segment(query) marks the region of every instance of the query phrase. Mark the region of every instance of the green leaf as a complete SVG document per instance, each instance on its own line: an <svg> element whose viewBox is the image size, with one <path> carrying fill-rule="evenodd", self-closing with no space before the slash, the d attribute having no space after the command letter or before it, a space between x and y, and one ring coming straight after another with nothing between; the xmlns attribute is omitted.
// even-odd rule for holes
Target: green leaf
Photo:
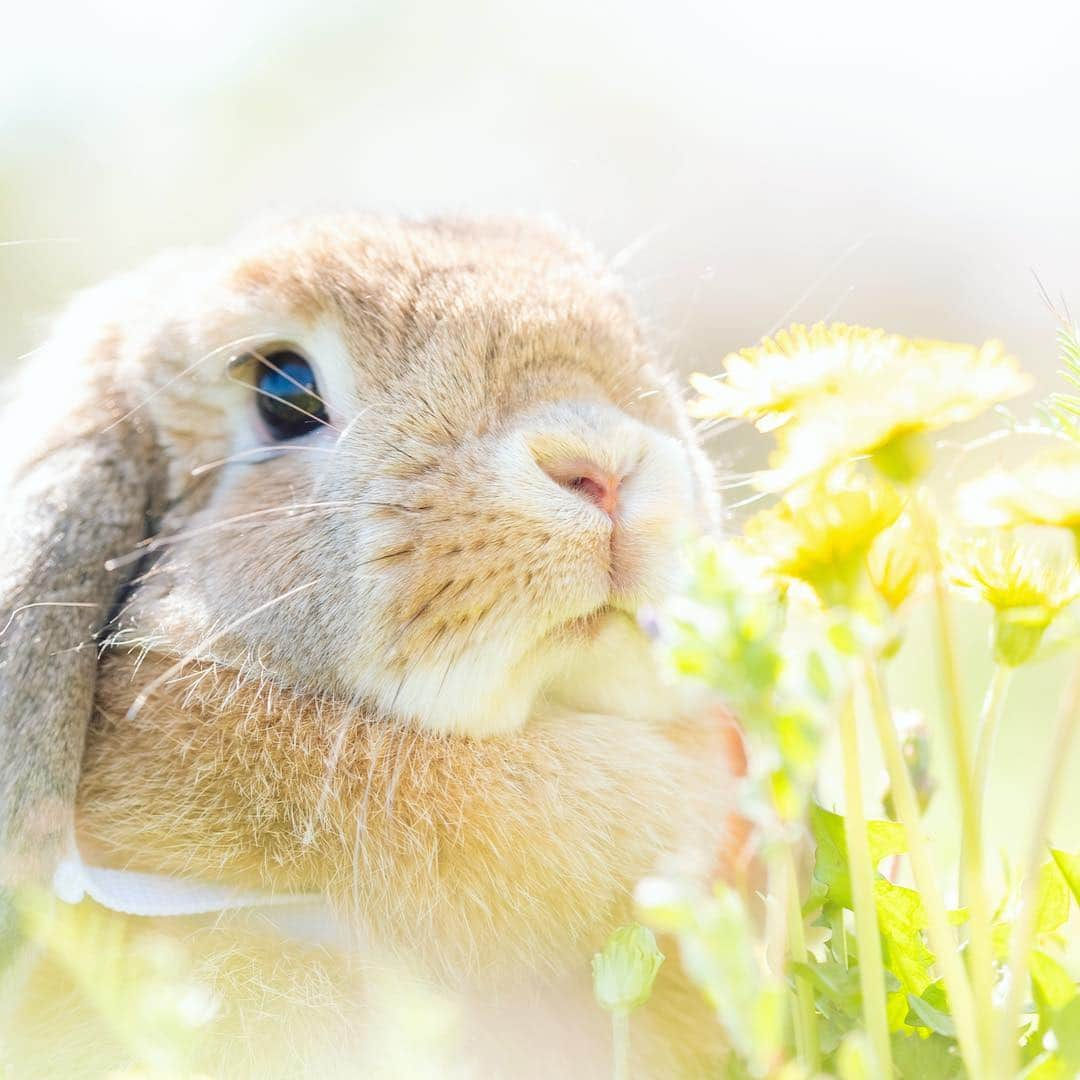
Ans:
<svg viewBox="0 0 1080 1080"><path fill-rule="evenodd" d="M1056 860L1052 858L1041 867L1039 875L1035 928L1037 935L1042 936L1052 933L1061 927L1068 919L1070 904L1069 886Z"/></svg>
<svg viewBox="0 0 1080 1080"><path fill-rule="evenodd" d="M883 878L874 881L875 899L886 967L900 980L905 990L920 996L932 982L931 970L935 957L927 946L923 936L927 923L927 917L920 895L914 891L894 884Z"/></svg>
<svg viewBox="0 0 1080 1080"><path fill-rule="evenodd" d="M858 1015L861 1001L860 982L857 970L847 968L837 960L830 960L823 963L799 963L795 962L790 965L793 973L805 977L811 984L816 992L815 996L827 1000L852 1017Z"/></svg>
<svg viewBox="0 0 1080 1080"><path fill-rule="evenodd" d="M1029 961L1034 997L1041 1016L1049 1017L1069 1004L1077 995L1077 987L1073 980L1059 963L1042 950L1034 949L1030 955Z"/></svg>
<svg viewBox="0 0 1080 1080"><path fill-rule="evenodd" d="M954 1039L956 1035L956 1028L951 1016L936 1008L922 997L908 993L907 999L912 1011L921 1026L925 1027L938 1034Z"/></svg>
<svg viewBox="0 0 1080 1080"><path fill-rule="evenodd" d="M1061 850L1051 850L1051 856L1058 867L1073 897L1080 903L1080 855L1071 855Z"/></svg>
<svg viewBox="0 0 1080 1080"><path fill-rule="evenodd" d="M836 1070L840 1080L874 1080L875 1071L873 1053L865 1035L857 1031L846 1034L836 1054Z"/></svg>
<svg viewBox="0 0 1080 1080"><path fill-rule="evenodd" d="M810 828L816 844L814 878L827 888L830 901L850 909L852 905L851 884L848 867L843 817L815 804L810 809ZM871 858L875 866L886 856L903 853L906 849L906 838L903 826L892 821L871 821L867 823Z"/></svg>
<svg viewBox="0 0 1080 1080"><path fill-rule="evenodd" d="M1055 1015L1052 1028L1058 1043L1058 1052L1062 1059L1074 1070L1080 1069L1080 997L1076 997Z"/></svg>
<svg viewBox="0 0 1080 1080"><path fill-rule="evenodd" d="M927 1038L912 1035L906 1036L892 1036L892 1047L894 1064L903 1080L958 1080L966 1075L962 1062L952 1041L942 1036L934 1034Z"/></svg>
<svg viewBox="0 0 1080 1080"><path fill-rule="evenodd" d="M1072 1070L1068 1069L1065 1063L1057 1053L1047 1051L1036 1058L1019 1074L1018 1080L1069 1080L1073 1075Z"/></svg>

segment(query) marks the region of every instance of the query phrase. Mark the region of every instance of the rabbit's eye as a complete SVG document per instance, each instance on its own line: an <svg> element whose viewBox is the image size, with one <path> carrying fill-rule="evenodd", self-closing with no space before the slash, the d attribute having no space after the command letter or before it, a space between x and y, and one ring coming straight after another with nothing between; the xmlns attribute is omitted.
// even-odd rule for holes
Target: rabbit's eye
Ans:
<svg viewBox="0 0 1080 1080"><path fill-rule="evenodd" d="M258 365L254 375L254 385L258 410L271 435L278 440L292 439L305 435L316 427L328 424L325 402L319 394L314 373L309 363L300 354L284 350L257 357Z"/></svg>

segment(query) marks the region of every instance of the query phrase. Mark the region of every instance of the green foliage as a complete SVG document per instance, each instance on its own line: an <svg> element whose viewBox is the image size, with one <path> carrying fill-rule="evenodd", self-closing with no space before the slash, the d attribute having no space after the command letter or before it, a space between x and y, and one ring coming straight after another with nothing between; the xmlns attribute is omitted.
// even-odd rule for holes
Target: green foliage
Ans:
<svg viewBox="0 0 1080 1080"><path fill-rule="evenodd" d="M1080 442L1080 393L1056 392L1049 397L1047 412L1052 422L1070 437ZM1060 373L1069 384L1080 391L1080 333L1075 325L1063 320L1057 335L1060 359L1063 366Z"/></svg>
<svg viewBox="0 0 1080 1080"><path fill-rule="evenodd" d="M1067 457L1022 479L998 469L943 511L922 483L934 463L930 433L1015 395L1026 385L1013 360L992 342L975 351L841 326L792 329L726 363L727 379L699 381L699 415L748 418L777 440L762 486L779 498L750 521L742 538L699 546L689 600L680 608L669 635L673 667L725 697L746 727L752 752L739 806L754 826L769 913L760 927L739 894L725 887L707 895L679 885L677 906L642 903L642 918L677 935L683 964L713 1005L733 1049L728 1076L804 1077L1010 1080L1080 1075L1080 992L1063 939L1074 901L1080 903L1080 856L1054 849L1045 857L1056 788L1080 711L1077 690L1063 696L1045 788L1031 793L1036 827L1025 862L1000 898L987 895L982 811L995 726L1003 708L1011 670L1054 647L1075 652L1078 568L1066 551L1070 530L1076 541L1080 460ZM937 725L946 732L952 770L934 767L927 722L897 719L888 699L887 672L909 623L908 612L929 594L936 608L943 691ZM991 610L999 664L976 731L966 717L948 607L950 587L965 588ZM890 777L876 821L827 809L816 789L824 744L839 737L848 806L864 802L859 741L872 730ZM964 904L953 911L921 817L945 776L953 780L964 849L954 879ZM1036 426L1008 418L1008 430L1080 440L1080 394L1054 393ZM1068 324L1059 336L1064 377L1080 391L1080 335ZM811 874L792 903L797 874L792 851L802 840L814 852ZM911 391L903 422L889 415L892 382ZM664 896L664 883L652 882L646 894ZM1044 533L1021 534L1034 522Z"/></svg>

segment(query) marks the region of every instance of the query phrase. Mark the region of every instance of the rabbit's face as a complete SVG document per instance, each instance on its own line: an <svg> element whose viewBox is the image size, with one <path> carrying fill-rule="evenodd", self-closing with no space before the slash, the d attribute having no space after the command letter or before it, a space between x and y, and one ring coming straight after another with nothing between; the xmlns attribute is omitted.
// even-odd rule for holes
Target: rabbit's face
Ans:
<svg viewBox="0 0 1080 1080"><path fill-rule="evenodd" d="M554 694L570 666L616 680L629 652L609 643L635 639L634 613L671 586L677 541L699 500L682 416L642 344L625 300L592 255L551 231L515 223L391 224L338 219L288 228L191 271L186 285L154 299L171 313L164 324L124 347L122 365L169 461L169 504L151 556L123 613L116 639L177 655L213 659L243 678L344 697L440 730L487 734L519 727L540 693Z"/></svg>

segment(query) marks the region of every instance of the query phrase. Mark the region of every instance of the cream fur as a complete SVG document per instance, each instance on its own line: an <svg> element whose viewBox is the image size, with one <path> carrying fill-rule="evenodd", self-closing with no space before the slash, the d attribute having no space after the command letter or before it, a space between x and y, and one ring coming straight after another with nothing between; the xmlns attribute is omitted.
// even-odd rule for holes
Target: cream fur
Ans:
<svg viewBox="0 0 1080 1080"><path fill-rule="evenodd" d="M100 305L97 335L113 342L97 365L152 431L168 477L151 554L117 622L101 669L78 798L79 842L88 855L109 863L288 890L325 890L361 950L363 972L332 975L344 959L326 960L322 974L341 990L333 1044L350 1047L346 1075L377 1075L355 1033L371 1030L373 970L438 988L465 1017L444 1065L478 1076L596 1075L607 1068L606 1028L588 1004L588 957L628 912L632 885L665 858L703 870L721 847L730 812L728 753L705 706L691 706L661 680L632 615L642 604L662 598L675 580L675 541L710 499L707 473L665 376L658 372L618 286L593 253L559 231L518 221L406 223L335 217L261 230L225 250L190 254L170 279L168 267L88 299L50 346L47 363L76 370L85 355L84 314ZM226 361L254 344L298 346L313 362L333 425L278 454L261 454L253 391ZM650 1075L694 1074L716 1050L715 1031L672 960L639 1037ZM624 477L616 521L545 474L560 461L583 459ZM76 391L73 412L101 424L100 402ZM266 1064L242 1063L248 1046L227 1067L271 1076ZM549 1034L537 1040L523 1031L541 1015ZM537 1044L527 1061L512 1047ZM537 999L521 1013L523 987Z"/></svg>

